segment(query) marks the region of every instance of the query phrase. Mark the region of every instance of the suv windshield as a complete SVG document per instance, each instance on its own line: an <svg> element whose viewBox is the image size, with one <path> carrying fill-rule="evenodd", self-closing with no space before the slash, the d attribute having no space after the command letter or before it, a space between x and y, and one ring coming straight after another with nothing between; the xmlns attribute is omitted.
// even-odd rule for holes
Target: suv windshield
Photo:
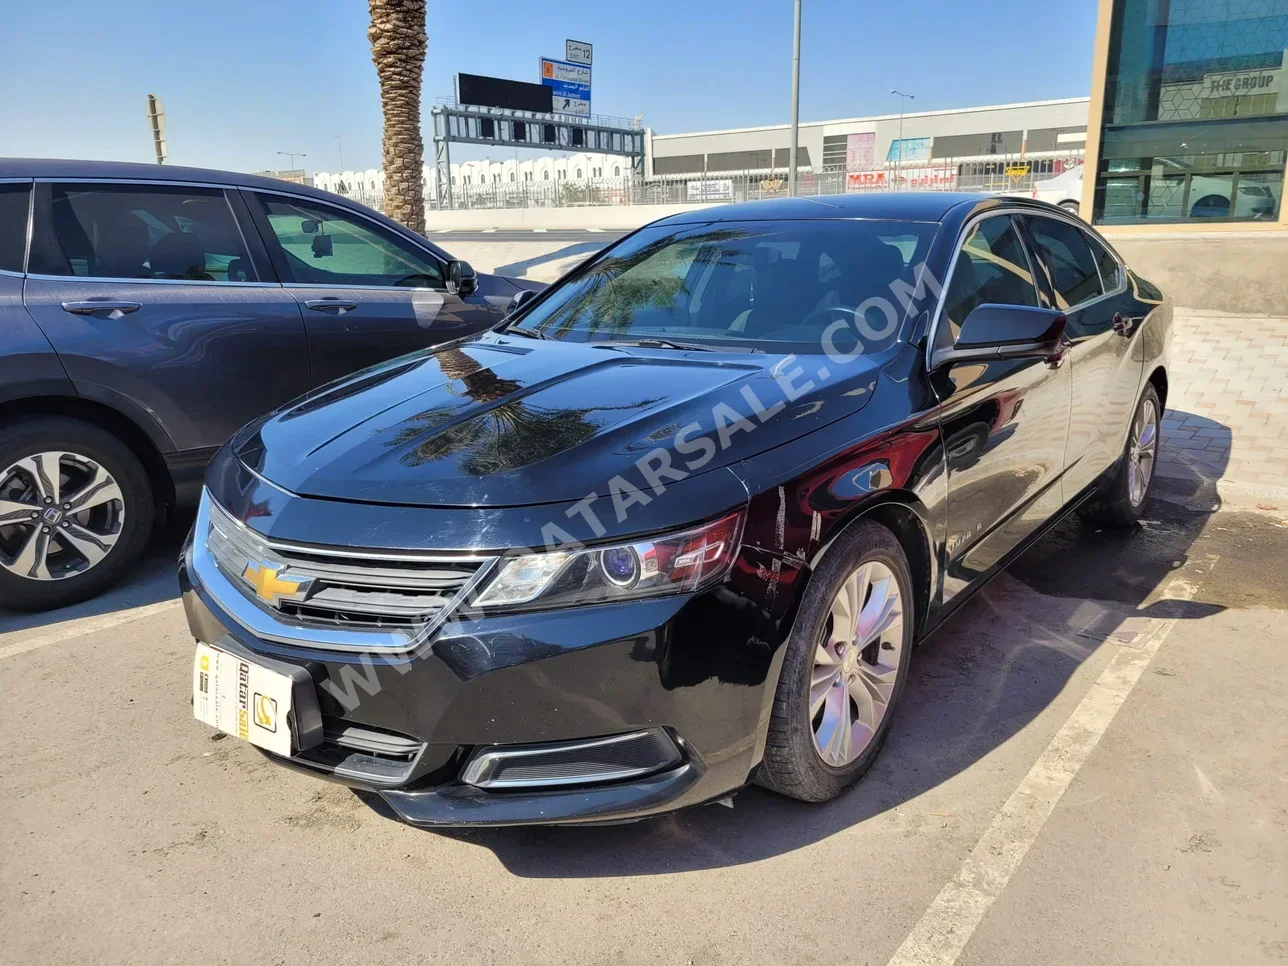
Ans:
<svg viewBox="0 0 1288 966"><path fill-rule="evenodd" d="M647 228L623 240L533 306L517 320L521 328L560 340L600 342L664 340L799 353L822 352L824 332L839 351L852 352L858 342L864 352L882 348L893 341L904 310L890 286L913 281L913 268L923 261L938 225L913 222L840 220L733 222ZM855 314L862 306L867 322L860 336Z"/></svg>

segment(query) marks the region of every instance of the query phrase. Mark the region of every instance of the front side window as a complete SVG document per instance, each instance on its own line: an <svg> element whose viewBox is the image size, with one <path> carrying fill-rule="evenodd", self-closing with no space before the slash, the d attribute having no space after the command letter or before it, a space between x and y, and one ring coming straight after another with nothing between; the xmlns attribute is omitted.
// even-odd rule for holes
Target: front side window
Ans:
<svg viewBox="0 0 1288 966"><path fill-rule="evenodd" d="M1043 217L1029 217L1027 222L1042 268L1047 274L1056 298L1056 309L1067 310L1103 294L1098 268L1085 234L1078 228L1067 222Z"/></svg>
<svg viewBox="0 0 1288 966"><path fill-rule="evenodd" d="M30 189L30 183L15 184L0 184L0 270L21 273L24 269L27 239Z"/></svg>
<svg viewBox="0 0 1288 966"><path fill-rule="evenodd" d="M111 279L165 279L198 282L253 281L257 278L236 220L221 190L180 186L52 183L50 221L43 245L33 247L29 271L35 274Z"/></svg>
<svg viewBox="0 0 1288 966"><path fill-rule="evenodd" d="M838 352L872 351L894 342L904 310L891 285L910 283L935 234L938 225L906 222L820 220L791 222L716 223L691 226L646 228L622 241L538 303L520 319L519 325L553 338L575 341L627 341L652 338L802 353L824 352L824 333Z"/></svg>
<svg viewBox="0 0 1288 966"><path fill-rule="evenodd" d="M437 261L408 242L357 216L351 216L331 206L283 196L260 196L268 223L282 250L288 279L293 282L368 286L443 288L443 276Z"/></svg>
<svg viewBox="0 0 1288 966"><path fill-rule="evenodd" d="M984 303L1030 306L1038 306L1036 288L1026 255L1018 234L1010 218L1005 215L983 218L970 228L962 245L944 300L944 314L955 340L965 319L975 307Z"/></svg>

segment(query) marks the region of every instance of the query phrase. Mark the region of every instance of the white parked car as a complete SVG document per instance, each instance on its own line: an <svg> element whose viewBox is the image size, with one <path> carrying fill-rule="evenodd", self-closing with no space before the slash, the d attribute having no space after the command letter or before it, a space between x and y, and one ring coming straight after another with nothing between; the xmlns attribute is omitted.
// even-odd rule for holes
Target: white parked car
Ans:
<svg viewBox="0 0 1288 966"><path fill-rule="evenodd" d="M1237 188L1238 198L1231 213L1230 182L1229 177L1193 175L1190 180L1188 200L1189 212L1180 212L1181 191L1179 179L1155 180L1151 186L1150 212L1155 217L1183 217L1185 213L1192 218L1226 218L1232 216L1257 220L1274 218L1277 210L1276 197L1268 185L1252 181L1242 181ZM1052 178L1034 182L1030 193L1033 198L1055 204L1077 214L1081 205L1083 166L1067 170Z"/></svg>
<svg viewBox="0 0 1288 966"><path fill-rule="evenodd" d="M1082 194L1082 179L1083 167L1071 168L1052 178L1034 182L1031 193L1033 198L1055 204L1075 214L1079 212Z"/></svg>

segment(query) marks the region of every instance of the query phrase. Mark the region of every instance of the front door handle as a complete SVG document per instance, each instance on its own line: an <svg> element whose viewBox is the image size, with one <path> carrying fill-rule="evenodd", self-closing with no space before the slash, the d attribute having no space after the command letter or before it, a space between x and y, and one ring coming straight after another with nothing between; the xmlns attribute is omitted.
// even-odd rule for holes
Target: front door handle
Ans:
<svg viewBox="0 0 1288 966"><path fill-rule="evenodd" d="M1119 313L1115 313L1112 324L1114 332L1125 337L1129 337L1133 334L1136 327L1144 320L1143 316L1130 317L1124 316Z"/></svg>
<svg viewBox="0 0 1288 966"><path fill-rule="evenodd" d="M1062 338L1058 344L1055 351L1051 355L1046 358L1045 363L1048 368L1055 369L1060 367L1066 359L1072 347L1072 343L1066 339Z"/></svg>
<svg viewBox="0 0 1288 966"><path fill-rule="evenodd" d="M348 311L356 309L359 305L353 301L330 297L326 298L308 300L304 302L305 307L311 310L341 315Z"/></svg>
<svg viewBox="0 0 1288 966"><path fill-rule="evenodd" d="M133 301L115 300L102 298L79 301L71 301L60 303L63 310L73 314L98 316L103 313L102 317L112 320L118 319L141 308L141 304Z"/></svg>

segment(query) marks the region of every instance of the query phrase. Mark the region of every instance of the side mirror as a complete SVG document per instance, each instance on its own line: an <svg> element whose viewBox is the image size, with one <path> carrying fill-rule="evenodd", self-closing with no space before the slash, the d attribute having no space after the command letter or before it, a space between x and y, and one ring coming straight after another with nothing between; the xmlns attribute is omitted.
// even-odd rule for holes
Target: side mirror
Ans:
<svg viewBox="0 0 1288 966"><path fill-rule="evenodd" d="M449 294L466 297L475 293L478 287L477 276L474 270L467 262L459 260L449 261L448 270L447 289Z"/></svg>
<svg viewBox="0 0 1288 966"><path fill-rule="evenodd" d="M305 234L315 234L319 232L321 224L319 220L306 219L301 221L301 232Z"/></svg>
<svg viewBox="0 0 1288 966"><path fill-rule="evenodd" d="M531 290L525 289L518 292L510 301L507 311L507 316L515 316L522 308L522 307L534 299L537 293Z"/></svg>
<svg viewBox="0 0 1288 966"><path fill-rule="evenodd" d="M315 235L311 242L311 249L314 258L328 257L333 255L333 240L331 235Z"/></svg>
<svg viewBox="0 0 1288 966"><path fill-rule="evenodd" d="M1046 358L1057 352L1065 331L1066 317L1063 312L1035 307L984 303L972 310L963 323L954 345L936 350L931 357L934 368L947 364L1022 358Z"/></svg>

